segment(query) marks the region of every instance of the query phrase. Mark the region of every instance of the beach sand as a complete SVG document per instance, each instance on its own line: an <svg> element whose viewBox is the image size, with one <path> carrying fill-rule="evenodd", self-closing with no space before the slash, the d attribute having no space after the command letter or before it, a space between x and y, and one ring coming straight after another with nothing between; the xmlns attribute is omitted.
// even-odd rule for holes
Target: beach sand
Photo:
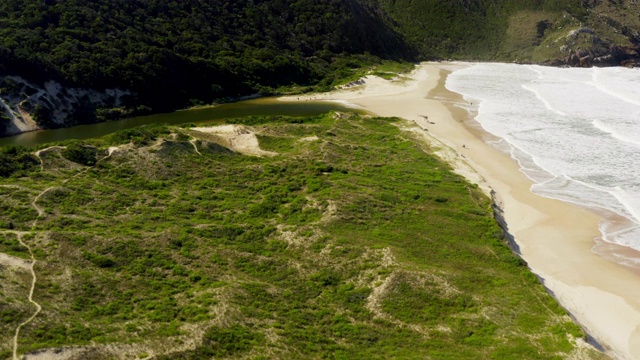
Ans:
<svg viewBox="0 0 640 360"><path fill-rule="evenodd" d="M472 107L458 94L448 91L444 86L445 78L452 70L470 65L462 63L423 63L407 79L394 82L374 77L366 77L363 85L328 93L311 95L317 100L336 100L349 102L381 116L396 116L414 121L434 138L434 143L441 148L436 153L450 163L454 170L486 189L493 191L495 201L503 211L508 230L515 240L515 249L560 303L614 359L640 359L640 275L627 267L603 258L592 251L600 234L598 227L601 217L589 210L564 202L539 196L529 191L532 183L519 169L517 163L506 154L484 142L490 136L474 125L468 109Z"/></svg>

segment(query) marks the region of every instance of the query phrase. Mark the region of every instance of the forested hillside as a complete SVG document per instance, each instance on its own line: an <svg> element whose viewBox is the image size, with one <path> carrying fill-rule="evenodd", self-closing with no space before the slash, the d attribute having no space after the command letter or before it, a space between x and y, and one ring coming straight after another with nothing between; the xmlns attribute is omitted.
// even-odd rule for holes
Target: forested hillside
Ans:
<svg viewBox="0 0 640 360"><path fill-rule="evenodd" d="M638 52L640 48L640 7L635 1L627 0L506 0L448 1L426 0L419 1L403 0L377 0L381 6L394 20L399 31L423 58L452 58L456 59L529 62L573 66L600 66L633 65L638 63Z"/></svg>
<svg viewBox="0 0 640 360"><path fill-rule="evenodd" d="M564 11L575 16L584 15L585 8L580 5L580 0L498 0L452 1L424 0L420 1L400 0L379 0L383 7L396 19L402 32L419 50L424 56L438 58L453 57L467 59L495 59L501 57L500 50L508 29L510 16L522 11L554 13Z"/></svg>
<svg viewBox="0 0 640 360"><path fill-rule="evenodd" d="M418 1L402 0L211 0L207 1L127 0L90 1L74 0L5 0L0 3L0 97L5 109L0 112L0 120L7 125L21 118L26 125L0 131L14 133L40 127L53 127L107 120L143 112L157 112L257 93L272 94L285 87L290 91L328 90L341 79L353 76L353 69L371 66L384 59L409 61L452 58L474 60L530 61L572 65L615 64L637 57L639 40L638 7L633 1L541 0Z"/></svg>
<svg viewBox="0 0 640 360"><path fill-rule="evenodd" d="M224 1L173 1L159 0L139 1L119 0L101 1L7 0L0 3L0 53L3 72L20 74L32 81L57 80L68 86L98 88L124 88L136 91L138 104L170 107L183 105L189 98L211 101L217 97L244 95L269 87L293 84L317 83L330 73L335 54L362 54L366 52L382 57L410 58L411 52L399 36L365 6L358 3L339 0L257 1L244 0Z"/></svg>

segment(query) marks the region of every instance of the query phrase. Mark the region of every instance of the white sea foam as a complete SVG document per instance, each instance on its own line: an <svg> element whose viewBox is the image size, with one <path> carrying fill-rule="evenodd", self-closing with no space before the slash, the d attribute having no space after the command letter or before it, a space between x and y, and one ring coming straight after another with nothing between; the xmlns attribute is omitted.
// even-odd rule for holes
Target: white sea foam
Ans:
<svg viewBox="0 0 640 360"><path fill-rule="evenodd" d="M467 68L455 71L448 77L446 85L450 90L460 93L468 100L478 104L478 114L476 119L485 130L503 139L509 145L499 142L501 150L508 152L519 164L523 172L535 182L532 191L544 196L556 198L585 206L608 210L628 219L623 228L618 224L601 224L604 240L640 249L640 85L640 71L636 69L610 68L572 69L510 64L474 64Z"/></svg>

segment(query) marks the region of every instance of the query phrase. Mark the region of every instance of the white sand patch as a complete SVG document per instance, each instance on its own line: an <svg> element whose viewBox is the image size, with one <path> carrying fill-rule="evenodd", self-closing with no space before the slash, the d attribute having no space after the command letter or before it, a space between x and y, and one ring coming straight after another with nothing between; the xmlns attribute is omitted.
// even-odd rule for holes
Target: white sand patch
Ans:
<svg viewBox="0 0 640 360"><path fill-rule="evenodd" d="M115 152L118 152L123 151L132 147L132 145L130 144L126 144L124 145L108 147L108 157L112 156Z"/></svg>
<svg viewBox="0 0 640 360"><path fill-rule="evenodd" d="M388 80L372 75L365 76L355 83L359 86L354 86L325 93L317 93L301 96L298 95L279 98L283 100L292 101L297 99L306 100L330 100L347 104L353 99L359 99L365 97L379 96L405 93L417 90L421 83L427 79L428 75L423 68L419 67L409 75L405 77Z"/></svg>
<svg viewBox="0 0 640 360"><path fill-rule="evenodd" d="M20 117L14 117L14 125L22 132L26 132L36 130L39 128L37 124L30 114L25 111L20 107L18 107L18 113Z"/></svg>
<svg viewBox="0 0 640 360"><path fill-rule="evenodd" d="M263 150L260 148L258 140L255 133L240 125L219 125L221 126L205 127L195 127L190 130L213 135L220 140L219 144L232 150L246 155L259 156L273 156L278 155L277 153Z"/></svg>
<svg viewBox="0 0 640 360"><path fill-rule="evenodd" d="M0 265L2 265L10 267L15 267L24 269L29 270L31 267L31 261L17 257L9 255L10 254L0 253Z"/></svg>
<svg viewBox="0 0 640 360"><path fill-rule="evenodd" d="M305 137L300 139L299 140L299 141L304 142L311 142L319 140L319 137L314 135L314 136Z"/></svg>

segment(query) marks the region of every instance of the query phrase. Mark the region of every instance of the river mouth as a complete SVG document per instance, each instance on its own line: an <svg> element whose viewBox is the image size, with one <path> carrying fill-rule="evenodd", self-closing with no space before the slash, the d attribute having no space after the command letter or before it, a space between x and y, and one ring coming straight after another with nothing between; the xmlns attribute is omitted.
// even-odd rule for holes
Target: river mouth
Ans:
<svg viewBox="0 0 640 360"><path fill-rule="evenodd" d="M129 118L113 121L55 129L41 130L24 133L0 139L0 146L13 145L30 146L73 139L79 140L100 137L119 131L133 128L144 125L158 124L175 125L187 123L206 124L225 124L227 119L251 116L272 116L277 115L299 117L317 115L331 111L355 112L361 114L368 114L368 112L360 108L352 107L340 102L328 101L283 101L276 98L260 98L219 105L194 108L165 113Z"/></svg>

